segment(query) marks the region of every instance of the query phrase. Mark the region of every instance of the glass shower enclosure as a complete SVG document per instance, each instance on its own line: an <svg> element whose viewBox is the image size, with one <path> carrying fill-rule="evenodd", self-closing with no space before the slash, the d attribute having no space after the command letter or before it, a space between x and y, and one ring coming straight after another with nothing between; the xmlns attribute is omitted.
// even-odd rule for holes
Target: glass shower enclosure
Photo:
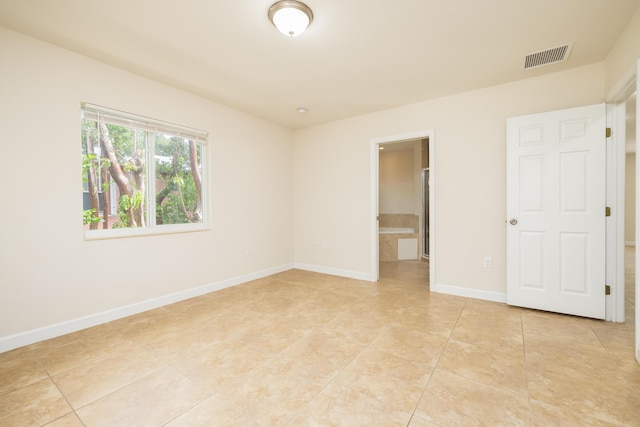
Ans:
<svg viewBox="0 0 640 427"><path fill-rule="evenodd" d="M422 194L423 204L422 202L423 209L422 216L423 220L422 229L422 256L429 259L429 168L424 168L422 171Z"/></svg>

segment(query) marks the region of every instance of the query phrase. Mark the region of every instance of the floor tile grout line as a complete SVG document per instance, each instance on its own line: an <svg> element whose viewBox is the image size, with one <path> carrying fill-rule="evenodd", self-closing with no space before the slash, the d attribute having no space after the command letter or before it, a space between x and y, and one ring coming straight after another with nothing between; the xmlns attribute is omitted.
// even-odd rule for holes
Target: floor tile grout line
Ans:
<svg viewBox="0 0 640 427"><path fill-rule="evenodd" d="M117 393L126 388L138 383L159 372L166 368L170 368L179 374L184 376L171 366L166 363L164 368L149 372L148 374L133 381L106 394L101 396L94 400L76 408L70 405L75 412L79 411L87 407L108 397ZM189 377L188 379L193 382ZM80 418L79 413L78 416Z"/></svg>
<svg viewBox="0 0 640 427"><path fill-rule="evenodd" d="M209 399L214 397L214 394L209 393L207 392L208 395L201 400L200 400L195 403L189 408L176 415L176 416L167 421L162 424L163 427L171 423L184 415ZM185 378L187 378L192 382L196 383L189 378L185 376Z"/></svg>
<svg viewBox="0 0 640 427"><path fill-rule="evenodd" d="M417 418L416 412L419 405L423 398L434 374L436 370L442 356L445 350L451 339L453 332L458 324L467 305L468 301L469 300L465 299L464 304L462 308L459 313L455 323L451 329L448 336L446 341L441 350L437 358L431 373L427 382L417 402L411 415L411 420L415 415Z"/></svg>
<svg viewBox="0 0 640 427"><path fill-rule="evenodd" d="M54 380L51 376L49 378L51 382L56 388L58 392L64 399L71 410L71 411L54 420L52 420L48 421L45 425L53 422L57 420L58 419L65 417L72 413L75 414L78 419L80 419L75 409L67 397L62 391L59 386ZM86 424L81 420L82 424Z"/></svg>
<svg viewBox="0 0 640 427"><path fill-rule="evenodd" d="M350 365L363 353L370 348L376 350L375 348L371 347L373 343L382 333L381 331L378 335L347 363L338 371L334 374L331 378L313 398L303 406L308 406L323 390L333 383L336 382L347 388L351 390L357 391L347 384L341 382L338 378L340 376L340 372L342 371ZM411 415L408 422L410 422L412 415L408 412L401 410L391 403L385 401L378 398L379 397L372 396L367 393L359 392L365 395L386 405L391 406L404 412ZM295 417L295 415L287 421L287 424L291 422ZM299 413L302 408L296 413ZM384 352L380 350L376 351ZM389 354L389 353L383 352Z"/></svg>
<svg viewBox="0 0 640 427"><path fill-rule="evenodd" d="M303 405L300 406L289 418L283 425L284 426L288 425L302 410L309 406L314 399L319 395L333 382L339 374L339 370L329 377L327 382ZM306 338L307 334L306 334L271 356L269 360L273 360L280 356L282 352ZM338 311L338 313L346 312L348 310L352 308L360 302L370 297L372 294L360 298L347 308ZM340 370L349 365L362 351L361 351L346 363ZM319 332L323 332L320 327L314 327L310 333L316 330ZM299 288L305 289L304 285Z"/></svg>
<svg viewBox="0 0 640 427"><path fill-rule="evenodd" d="M169 369L196 385L203 388L200 384L189 377L183 374L171 365L163 361L160 362L165 366L163 368L152 371L145 375L123 386L77 408L72 407L73 411L83 424L86 425L80 416L81 415L76 412L117 393L126 388L139 383L151 376L156 374L162 370ZM172 419L168 421L165 425L184 414L215 395L208 390L206 390L207 396L193 405L191 408L182 412Z"/></svg>
<svg viewBox="0 0 640 427"><path fill-rule="evenodd" d="M520 316L521 327L523 350L523 364L525 377L526 393L529 415L529 426L533 427L533 415L532 411L531 398L529 388L529 371L527 365L527 347L523 315L521 311Z"/></svg>
<svg viewBox="0 0 640 427"><path fill-rule="evenodd" d="M310 405L313 400L332 384L332 383L336 381L341 371L351 364L360 354L366 350L377 337L377 336L359 352L355 355L336 372L329 378L326 384L320 388L318 392L313 395L306 404L301 406L289 419L284 425L285 426L291 423L302 410Z"/></svg>
<svg viewBox="0 0 640 427"><path fill-rule="evenodd" d="M63 398L71 410L71 412L65 414L58 418L59 419L67 416L71 413L75 414L78 419L80 419L73 406L66 396L62 391L52 376L49 371L40 360L40 359L35 356L35 354L31 354L41 366L47 374L49 381L55 386L59 393ZM57 419L53 420L49 420L45 425L53 422L57 420ZM80 420L84 426L86 424L81 420Z"/></svg>
<svg viewBox="0 0 640 427"><path fill-rule="evenodd" d="M589 328L591 331L595 336L602 347L607 353L607 354L611 354L611 353L608 347L605 345L600 336L594 328L593 326L589 326L591 327Z"/></svg>
<svg viewBox="0 0 640 427"><path fill-rule="evenodd" d="M299 408L289 419L284 425L285 426L291 423L302 410L310 405L312 401L334 382L337 382L348 388L353 389L350 387L342 383L337 379L342 371L347 367L363 353L369 348L376 349L371 346L382 334L386 330L389 325L386 321L383 327L382 325L381 331L359 352L350 360L336 372L334 374L324 386L304 405ZM349 309L362 302L378 294L375 292L362 298L355 303L351 305ZM364 393L368 396L386 405L395 406L387 402L381 400L376 397ZM405 413L410 414L409 423L414 415L407 412ZM340 311L345 313L348 309Z"/></svg>

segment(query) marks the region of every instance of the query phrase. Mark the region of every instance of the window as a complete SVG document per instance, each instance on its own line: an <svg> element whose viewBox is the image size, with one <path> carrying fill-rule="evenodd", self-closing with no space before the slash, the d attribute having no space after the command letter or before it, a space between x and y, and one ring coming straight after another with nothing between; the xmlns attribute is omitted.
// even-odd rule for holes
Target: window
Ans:
<svg viewBox="0 0 640 427"><path fill-rule="evenodd" d="M207 136L205 132L89 104L83 103L81 108L83 215L85 238L100 238L201 230L206 228L205 177L206 172L204 161Z"/></svg>

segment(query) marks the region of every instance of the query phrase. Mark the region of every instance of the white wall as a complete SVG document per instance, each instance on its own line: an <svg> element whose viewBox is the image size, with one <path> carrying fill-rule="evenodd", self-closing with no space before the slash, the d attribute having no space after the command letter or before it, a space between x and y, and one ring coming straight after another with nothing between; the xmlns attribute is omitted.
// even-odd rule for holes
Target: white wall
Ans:
<svg viewBox="0 0 640 427"><path fill-rule="evenodd" d="M636 184L636 153L628 153L626 156L625 193L625 243L628 245L635 245L636 227Z"/></svg>
<svg viewBox="0 0 640 427"><path fill-rule="evenodd" d="M604 95L604 67L601 63L593 65L366 115L300 130L294 132L294 162L295 258L297 263L347 271L354 277L370 274L374 271L370 257L372 242L370 231L372 227L370 165L371 139L434 129L435 176L436 242L435 260L438 284L495 292L506 292L505 253L505 145L505 124L507 117L591 104L602 102ZM314 250L310 244L317 239L331 242L326 250ZM483 256L493 256L493 268L483 268Z"/></svg>
<svg viewBox="0 0 640 427"><path fill-rule="evenodd" d="M0 352L4 341L32 330L128 306L171 294L291 266L293 262L292 238L292 158L291 131L287 129L21 35L0 27L0 102L2 162L0 180L3 184L0 213ZM211 230L203 232L97 241L83 241L81 188L80 101L88 102L209 131L209 204ZM247 244L252 247L252 255L244 255Z"/></svg>
<svg viewBox="0 0 640 427"><path fill-rule="evenodd" d="M414 149L410 147L403 150L384 150L380 152L379 161L379 214L415 214L416 209L415 205L415 192Z"/></svg>
<svg viewBox="0 0 640 427"><path fill-rule="evenodd" d="M605 62L605 88L608 93L616 88L621 82L625 81L629 74L635 72L637 58L640 58L640 9L638 9L610 52Z"/></svg>

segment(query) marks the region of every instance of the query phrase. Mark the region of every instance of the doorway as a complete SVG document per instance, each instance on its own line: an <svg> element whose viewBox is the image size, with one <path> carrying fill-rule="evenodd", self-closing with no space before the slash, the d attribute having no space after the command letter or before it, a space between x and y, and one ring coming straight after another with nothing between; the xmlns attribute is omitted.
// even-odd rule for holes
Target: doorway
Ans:
<svg viewBox="0 0 640 427"><path fill-rule="evenodd" d="M433 231L435 222L433 206L434 193L433 148L433 131L425 131L378 138L371 140L371 243L371 253L372 275L377 281L381 278L381 262L386 263L395 256L394 266L398 266L400 261L414 262L415 267L428 271L428 282L432 283L435 277L434 248L434 235ZM431 165L428 181L430 190L425 201L423 168ZM388 171L387 167L397 172L394 182L389 183L381 180ZM381 157L388 155L392 158L392 162L381 161ZM424 232L427 224L429 240L425 241ZM405 164L404 179L399 171L404 168L400 164ZM426 252L431 256L427 261L423 256ZM411 150L402 154L398 154L403 150ZM389 195L384 193L391 187ZM391 264L384 264L387 269Z"/></svg>
<svg viewBox="0 0 640 427"><path fill-rule="evenodd" d="M635 330L635 358L640 363L640 307L638 293L640 279L635 274L640 261L638 247L640 243L638 238L637 221L640 186L638 184L640 176L635 172L639 170L640 160L635 153L636 141L640 124L640 115L637 108L637 89L640 85L640 57L634 67L611 91L606 98L609 102L607 122L612 128L611 143L608 149L613 160L608 166L610 170L608 192L608 206L614 206L608 231L607 254L609 267L606 281L613 284L611 298L608 299L607 310L611 315L606 319L616 322L626 322L628 327Z"/></svg>
<svg viewBox="0 0 640 427"><path fill-rule="evenodd" d="M624 242L625 246L624 257L624 316L627 329L635 330L636 359L640 364L640 332L638 331L637 306L638 298L636 294L638 290L636 275L637 265L637 225L637 203L638 185L637 130L637 119L638 115L637 108L637 89L625 102L625 187Z"/></svg>

